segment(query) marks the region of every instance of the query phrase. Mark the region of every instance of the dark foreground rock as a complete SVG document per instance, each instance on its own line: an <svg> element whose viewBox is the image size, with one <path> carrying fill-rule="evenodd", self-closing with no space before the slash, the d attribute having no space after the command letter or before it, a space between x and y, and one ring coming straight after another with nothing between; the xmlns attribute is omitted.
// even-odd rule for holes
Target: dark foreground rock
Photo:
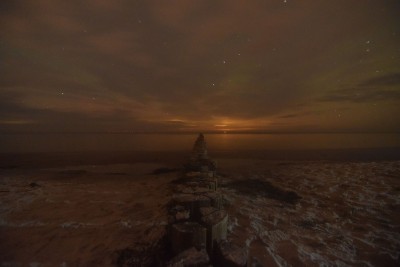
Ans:
<svg viewBox="0 0 400 267"><path fill-rule="evenodd" d="M169 205L168 224L169 242L173 255L178 255L174 259L170 266L203 266L203 261L197 262L198 256L207 255L208 261L204 261L204 264L214 264L215 244L227 239L228 214L223 205L223 197L218 191L218 177L216 174L216 162L210 159L207 152L206 142L204 137L201 133L195 143L189 162L185 165L185 169L181 176L173 182L174 188L173 190L174 194ZM197 261L192 261L193 257Z"/></svg>
<svg viewBox="0 0 400 267"><path fill-rule="evenodd" d="M154 243L150 244L142 243L135 243L132 247L128 247L120 250L114 251L112 258L112 265L119 267L156 267L165 266L168 259L170 259L166 240L166 236L163 237Z"/></svg>
<svg viewBox="0 0 400 267"><path fill-rule="evenodd" d="M168 267L203 267L209 266L210 260L210 259L207 253L204 249L200 250L199 250L194 247L192 247L182 252L172 259L168 265Z"/></svg>
<svg viewBox="0 0 400 267"><path fill-rule="evenodd" d="M215 261L217 265L217 266L232 267L247 267L248 257L247 253L245 249L235 245L225 240L222 241L217 244L217 246L215 256Z"/></svg>

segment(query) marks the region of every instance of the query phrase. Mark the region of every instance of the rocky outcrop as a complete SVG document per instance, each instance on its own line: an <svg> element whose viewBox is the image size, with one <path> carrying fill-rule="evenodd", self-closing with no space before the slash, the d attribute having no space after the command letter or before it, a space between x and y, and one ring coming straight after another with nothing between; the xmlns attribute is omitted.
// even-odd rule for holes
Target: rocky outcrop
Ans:
<svg viewBox="0 0 400 267"><path fill-rule="evenodd" d="M191 161L197 161L201 160L208 159L208 154L206 142L203 134L199 134L199 135L193 147L191 157Z"/></svg>
<svg viewBox="0 0 400 267"><path fill-rule="evenodd" d="M170 262L168 266L169 267L203 267L210 266L209 263L210 263L210 259L207 253L204 249L200 250L199 250L194 247L192 247L182 252L173 258Z"/></svg>
<svg viewBox="0 0 400 267"><path fill-rule="evenodd" d="M216 252L215 261L217 266L232 267L240 267L247 266L248 258L246 251L239 247L225 240L223 241L218 243L216 250Z"/></svg>
<svg viewBox="0 0 400 267"><path fill-rule="evenodd" d="M185 166L186 170L189 171L201 172L204 178L210 177L211 178L215 176L215 172L217 167L216 162L212 160L208 157L207 145L203 134L200 134L197 139L193 147L191 155L190 160Z"/></svg>
<svg viewBox="0 0 400 267"><path fill-rule="evenodd" d="M180 178L175 183L174 194L171 200L169 210L169 216L168 235L172 253L175 255L169 266L198 266L207 265L206 257L200 256L206 253L211 263L215 262L228 263L232 266L246 266L247 259L244 252L240 253L240 248L233 249L226 245L227 235L228 214L223 207L222 195L218 191L218 178L216 174L216 162L209 158L205 138L201 133L195 142L189 162L185 165L185 169Z"/></svg>
<svg viewBox="0 0 400 267"><path fill-rule="evenodd" d="M185 221L183 222L178 222L171 225L170 231L170 235L171 249L174 254L178 254L183 251L189 248L194 247L199 250L206 248L207 236L207 231L205 227L198 223L193 221Z"/></svg>

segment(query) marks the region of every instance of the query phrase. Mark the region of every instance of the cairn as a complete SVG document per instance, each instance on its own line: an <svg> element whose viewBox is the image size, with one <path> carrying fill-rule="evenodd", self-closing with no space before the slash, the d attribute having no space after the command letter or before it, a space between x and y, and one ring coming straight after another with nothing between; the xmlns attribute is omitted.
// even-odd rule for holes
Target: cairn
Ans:
<svg viewBox="0 0 400 267"><path fill-rule="evenodd" d="M210 266L210 264L218 264L214 266L246 266L247 262L247 257L242 249L232 245L227 240L227 233L228 215L226 211L223 207L223 197L218 191L217 163L208 157L207 147L204 135L200 133L194 145L189 162L185 165L184 172L174 188L174 194L171 201L169 211L168 233L171 252L175 255L168 266Z"/></svg>

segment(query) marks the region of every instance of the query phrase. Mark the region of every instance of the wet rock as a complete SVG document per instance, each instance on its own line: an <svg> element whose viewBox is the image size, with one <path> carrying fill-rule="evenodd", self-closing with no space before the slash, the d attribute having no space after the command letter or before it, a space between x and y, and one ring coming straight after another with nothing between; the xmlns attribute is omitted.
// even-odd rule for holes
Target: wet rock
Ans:
<svg viewBox="0 0 400 267"><path fill-rule="evenodd" d="M183 222L179 223L176 223L170 226L170 238L172 253L177 254L191 247L195 247L199 249L205 248L206 244L206 230L203 226L196 222Z"/></svg>
<svg viewBox="0 0 400 267"><path fill-rule="evenodd" d="M185 207L177 205L178 206L173 206L169 211L170 216L172 216L172 218L168 221L171 223L179 222L182 221L186 221L190 219L190 210L186 209Z"/></svg>
<svg viewBox="0 0 400 267"><path fill-rule="evenodd" d="M199 135L193 147L192 153L191 157L192 161L207 159L208 159L208 155L206 142L203 134L199 134Z"/></svg>
<svg viewBox="0 0 400 267"><path fill-rule="evenodd" d="M216 243L226 240L228 224L228 214L223 208L223 197L218 191L218 182L216 174L216 163L208 158L206 143L203 135L201 133L195 143L189 163L185 167L185 174L173 182L175 194L170 203L172 207L169 211L169 234L171 246L171 251L174 255L182 253L172 260L170 266L202 266L203 262L197 264L197 261L191 261L192 255L198 254L200 249L203 249L202 253L209 257L214 256ZM234 266L242 266L240 263L240 253L231 249L231 251L223 257L222 263L231 264L240 264ZM204 262L208 267L209 260ZM219 266L229 266L227 265L216 265ZM197 249L188 249L194 247Z"/></svg>
<svg viewBox="0 0 400 267"><path fill-rule="evenodd" d="M167 245L166 236L162 236L160 239L153 243L141 243L135 242L133 246L129 247L119 250L114 251L112 254L112 262L113 266L124 267L142 267L159 266L168 259L165 253Z"/></svg>
<svg viewBox="0 0 400 267"><path fill-rule="evenodd" d="M235 267L243 267L247 266L248 259L248 255L244 248L242 248L229 242L225 240L223 240L217 244L216 251L216 261L218 264L218 266ZM254 265L257 266L259 265Z"/></svg>
<svg viewBox="0 0 400 267"><path fill-rule="evenodd" d="M183 186L179 188L181 193L188 194L194 194L201 195L206 193L210 191L209 187L201 186L202 185L198 182L191 182L184 186Z"/></svg>
<svg viewBox="0 0 400 267"><path fill-rule="evenodd" d="M260 263L259 259L255 257L254 258L253 256L249 262L248 267L264 267L264 265Z"/></svg>
<svg viewBox="0 0 400 267"><path fill-rule="evenodd" d="M222 205L223 199L221 194L217 192L208 192L203 195L209 198L211 203L211 206L215 208L220 209L222 208Z"/></svg>
<svg viewBox="0 0 400 267"><path fill-rule="evenodd" d="M175 216L175 219L178 223L178 221L187 220L190 218L190 212L187 210L183 210L185 211L177 212Z"/></svg>
<svg viewBox="0 0 400 267"><path fill-rule="evenodd" d="M217 179L213 178L207 178L199 180L200 186L206 187L210 190L215 191L218 189L218 183Z"/></svg>
<svg viewBox="0 0 400 267"><path fill-rule="evenodd" d="M207 231L207 250L211 255L214 250L214 245L222 240L225 240L227 235L228 215L226 211L213 208L201 208L201 223L206 227Z"/></svg>
<svg viewBox="0 0 400 267"><path fill-rule="evenodd" d="M168 267L202 267L209 266L210 259L207 253L204 249L202 250L198 250L194 247L192 247L182 252L172 259L168 265Z"/></svg>
<svg viewBox="0 0 400 267"><path fill-rule="evenodd" d="M176 205L182 206L186 209L189 210L191 215L194 219L199 217L199 211L201 207L210 207L212 202L210 201L212 201L209 197L202 194L177 194L173 196L172 202Z"/></svg>
<svg viewBox="0 0 400 267"><path fill-rule="evenodd" d="M211 177L215 176L216 167L216 162L208 158L208 155L206 142L203 134L199 134L199 135L193 147L193 148L189 163L185 165L185 167L187 171L191 171L200 172L202 176L207 175L205 176L209 177L211 171Z"/></svg>

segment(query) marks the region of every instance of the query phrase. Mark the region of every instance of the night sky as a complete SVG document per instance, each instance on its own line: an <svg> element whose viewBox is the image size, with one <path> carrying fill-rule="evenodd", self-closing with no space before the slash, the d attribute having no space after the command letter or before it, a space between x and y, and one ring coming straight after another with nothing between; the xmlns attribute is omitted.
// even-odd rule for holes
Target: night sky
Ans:
<svg viewBox="0 0 400 267"><path fill-rule="evenodd" d="M129 131L152 132L244 131L249 132L400 132L400 0L272 0L134 1L112 0L59 1L54 0L14 1L0 0L0 132L121 132Z"/></svg>

